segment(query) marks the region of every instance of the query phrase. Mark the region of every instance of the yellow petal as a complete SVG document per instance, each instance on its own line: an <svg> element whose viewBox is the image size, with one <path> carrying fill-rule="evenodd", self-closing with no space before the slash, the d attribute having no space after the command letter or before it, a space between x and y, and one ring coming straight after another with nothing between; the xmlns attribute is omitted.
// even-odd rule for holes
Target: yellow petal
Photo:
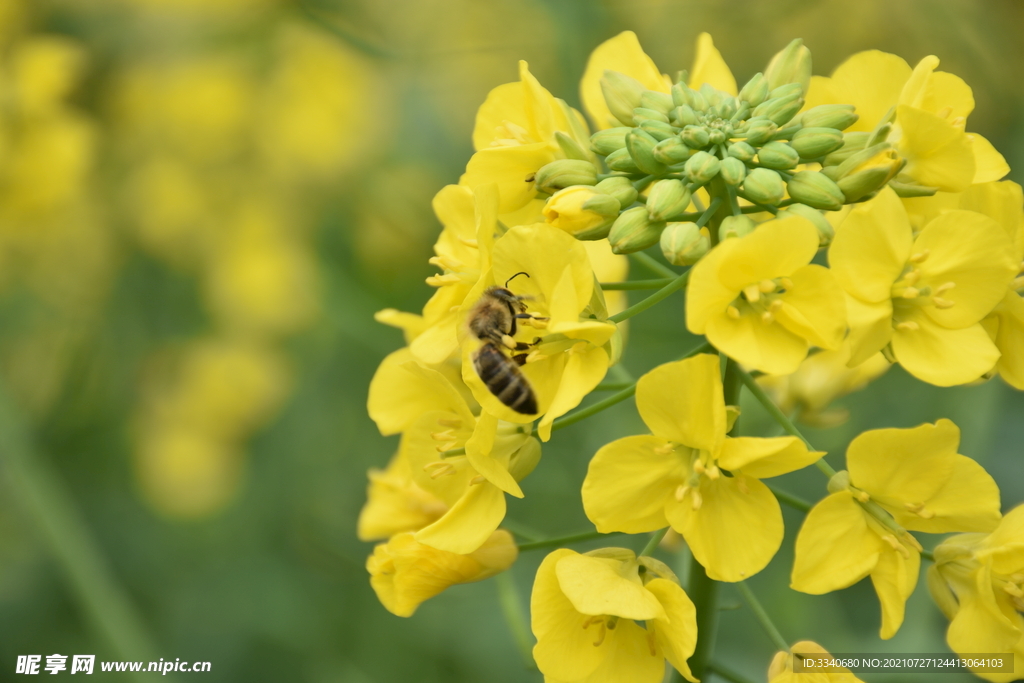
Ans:
<svg viewBox="0 0 1024 683"><path fill-rule="evenodd" d="M580 86L581 101L585 110L597 129L605 129L609 127L621 125L611 114L604 100L600 82L606 70L616 71L634 78L648 89L666 93L669 93L669 83L648 55L642 49L635 33L631 31L625 31L599 45L590 55Z"/></svg>
<svg viewBox="0 0 1024 683"><path fill-rule="evenodd" d="M573 550L559 549L546 556L537 571L532 593L530 607L532 632L538 641L533 650L533 655L539 669L547 676L557 680L574 681L584 678L592 673L606 657L607 651L604 646L594 647L595 633L593 628L587 630L583 626L588 617L578 612L561 590L555 571L556 565L563 559L577 555Z"/></svg>
<svg viewBox="0 0 1024 683"><path fill-rule="evenodd" d="M607 373L609 362L607 352L601 347L584 347L582 350L573 349L569 351L560 380L558 390L538 426L539 435L546 442L550 437L550 429L554 420L579 405L583 398L588 394L600 383Z"/></svg>
<svg viewBox="0 0 1024 683"><path fill-rule="evenodd" d="M739 362L766 373L783 375L795 372L807 355L808 344L805 339L792 333L779 324L765 323L757 315L746 315L736 320L724 314L710 320L706 329L706 337L718 349Z"/></svg>
<svg viewBox="0 0 1024 683"><path fill-rule="evenodd" d="M647 631L632 621L620 620L614 629L608 630L601 648L607 651L606 659L590 676L574 683L619 683L626 681L641 683L659 683L663 680L665 671L663 656L656 644L653 652Z"/></svg>
<svg viewBox="0 0 1024 683"><path fill-rule="evenodd" d="M871 131L897 102L904 86L913 71L901 57L876 50L869 50L852 55L832 73L832 87L837 97L836 102L853 104L860 118L848 131Z"/></svg>
<svg viewBox="0 0 1024 683"><path fill-rule="evenodd" d="M511 212L528 204L536 195L535 185L532 180L536 172L543 166L555 159L553 143L538 142L523 145L486 148L475 153L468 162L465 173L460 180L460 184L473 188L482 185L492 183L497 185L501 200L498 208L501 213Z"/></svg>
<svg viewBox="0 0 1024 683"><path fill-rule="evenodd" d="M526 116L522 83L515 82L497 86L491 90L477 112L472 136L474 149L478 151L489 147L496 141L504 137L505 122L509 121L528 131L530 123Z"/></svg>
<svg viewBox="0 0 1024 683"><path fill-rule="evenodd" d="M396 453L384 471L372 469L367 473L370 481L367 493L367 501L360 512L357 525L357 537L363 541L386 539L401 532L418 530L430 524L446 511L447 506L435 496L415 484L408 460Z"/></svg>
<svg viewBox="0 0 1024 683"><path fill-rule="evenodd" d="M879 598L882 614L882 622L879 636L883 639L889 639L896 633L903 622L906 602L916 585L920 568L920 554L910 549L908 558L891 548L881 555L871 574L872 583Z"/></svg>
<svg viewBox="0 0 1024 683"><path fill-rule="evenodd" d="M972 148L975 164L975 174L972 182L976 184L1001 180L1011 169L1002 154L996 150L992 144L984 137L977 133L969 133L968 137Z"/></svg>
<svg viewBox="0 0 1024 683"><path fill-rule="evenodd" d="M740 240L730 239L718 245L692 267L686 293L686 324L689 331L695 334L704 334L709 320L723 314L726 309L738 295L738 290L731 289L723 284L718 275L723 262L731 258L731 254Z"/></svg>
<svg viewBox="0 0 1024 683"><path fill-rule="evenodd" d="M848 367L856 367L865 362L876 354L891 341L893 333L892 321L893 309L891 299L886 299L878 303L865 303L852 296L847 296L846 300L848 321L850 328L848 339L851 349Z"/></svg>
<svg viewBox="0 0 1024 683"><path fill-rule="evenodd" d="M986 532L994 530L1000 522L1000 493L996 483L983 467L969 457L957 454L953 459L953 466L951 474L943 486L929 498L923 501L927 514L935 516L924 517L907 512L894 510L896 522L910 530L932 533L944 533L954 531L967 531Z"/></svg>
<svg viewBox="0 0 1024 683"><path fill-rule="evenodd" d="M991 370L999 359L999 351L979 323L962 329L952 330L940 326L925 315L919 314L912 319L919 327L915 330L895 330L892 339L893 353L901 365L911 374L924 381L937 386L952 386L972 382Z"/></svg>
<svg viewBox="0 0 1024 683"><path fill-rule="evenodd" d="M993 570L1004 575L1012 574L1024 565L1024 546L1019 539L1024 538L1024 505L1018 505L1004 516L997 528L985 540L985 554L991 559Z"/></svg>
<svg viewBox="0 0 1024 683"><path fill-rule="evenodd" d="M849 491L842 491L830 495L814 506L805 519L796 540L794 564L791 577L791 588L801 592L818 595L848 587L867 576L877 563L883 550L883 541L869 528L864 512L858 507Z"/></svg>
<svg viewBox="0 0 1024 683"><path fill-rule="evenodd" d="M710 354L700 354L690 358L661 365L642 377L637 384L637 408L645 423L655 435L680 444L717 453L725 436L726 419L719 356Z"/></svg>
<svg viewBox="0 0 1024 683"><path fill-rule="evenodd" d="M462 414L469 414L469 410L461 396L439 372L419 365L414 361L410 349L404 348L390 354L382 361L370 383L367 410L383 435L395 434L402 431L423 413L433 410L446 409Z"/></svg>
<svg viewBox="0 0 1024 683"><path fill-rule="evenodd" d="M519 60L519 66L520 80L523 86L524 94L524 107L537 141L549 141L553 139L556 128L555 121L557 113L557 100L539 82L530 72L527 61Z"/></svg>
<svg viewBox="0 0 1024 683"><path fill-rule="evenodd" d="M748 578L763 569L777 552L784 534L782 515L778 502L768 488L757 479L740 475L735 477L722 476L715 480L702 480L699 489L702 499L699 509L695 510L691 491L680 501L671 498L665 512L673 528L683 535L694 556L704 567L709 577L719 581L736 582Z"/></svg>
<svg viewBox="0 0 1024 683"><path fill-rule="evenodd" d="M840 346L845 335L847 327L845 295L830 271L822 266L811 264L798 269L790 276L793 286L778 298L784 305L774 314L780 324L790 331L806 339L810 344L827 349L835 349Z"/></svg>
<svg viewBox="0 0 1024 683"><path fill-rule="evenodd" d="M734 76L720 53L715 47L711 36L707 33L700 33L697 39L696 52L690 75L689 86L694 89L699 89L702 84L706 83L717 89L734 96L738 93L737 86Z"/></svg>
<svg viewBox="0 0 1024 683"><path fill-rule="evenodd" d="M749 285L758 283L763 280L792 275L798 269L808 264L817 252L818 238L816 229L808 220L800 216L793 215L785 218L768 221L746 236L725 243L734 242L736 246L731 249L719 267L718 276L723 286L737 293Z"/></svg>
<svg viewBox="0 0 1024 683"><path fill-rule="evenodd" d="M845 291L866 303L877 303L890 299L892 285L900 276L912 252L913 234L906 213L897 195L890 188L884 188L876 197L853 208L837 231L829 250L829 264L836 279Z"/></svg>
<svg viewBox="0 0 1024 683"><path fill-rule="evenodd" d="M1024 298L1011 290L1006 293L1003 301L996 310L998 317L998 330L994 340L1001 354L997 367L1004 380L1012 386L1020 390L1024 390Z"/></svg>
<svg viewBox="0 0 1024 683"><path fill-rule="evenodd" d="M940 295L956 304L952 307L940 309L933 306L926 307L925 312L936 322L945 327L955 329L974 324L988 314L1003 297L1019 266L1012 252L1013 246L1004 229L991 218L972 211L953 210L940 215L924 226L912 248L913 253L929 253L928 257L920 266L921 278L919 287L930 286L934 289L952 281L956 286Z"/></svg>
<svg viewBox="0 0 1024 683"><path fill-rule="evenodd" d="M899 103L919 108L951 121L966 119L974 109L975 103L972 90L961 78L953 74L934 70L939 64L938 58L930 55L921 60L915 68L912 76L903 89Z"/></svg>
<svg viewBox="0 0 1024 683"><path fill-rule="evenodd" d="M899 143L899 152L908 162L903 172L922 185L936 187L945 192L961 192L970 185L975 175L974 151L966 133L934 114L911 107L902 105L897 108L897 120L902 130L902 136Z"/></svg>
<svg viewBox="0 0 1024 683"><path fill-rule="evenodd" d="M812 464L825 455L824 452L809 451L804 443L795 437L758 438L754 437L727 438L716 463L730 472L736 472L760 479L773 477L797 470Z"/></svg>
<svg viewBox="0 0 1024 683"><path fill-rule="evenodd" d="M408 462L412 477L416 484L444 502L446 507L452 506L465 494L469 481L477 475L464 457L448 461L456 471L447 470L449 474L435 478L430 477L441 458L437 447L454 448L464 443L472 434L476 419L465 422L455 414L447 411L429 411L419 418L402 434L399 450L401 457ZM440 441L433 436L444 431L451 431L451 437L445 441ZM459 420L462 426L455 428L447 427L455 420Z"/></svg>
<svg viewBox="0 0 1024 683"><path fill-rule="evenodd" d="M982 566L976 572L974 585L967 590L958 592L957 597L960 602L960 607L947 632L947 641L952 650L958 653L991 652L1011 652L1021 639L1021 618L1019 614L1012 620L1006 617L996 602L992 582L991 572ZM1014 676L1003 680L1014 680Z"/></svg>
<svg viewBox="0 0 1024 683"><path fill-rule="evenodd" d="M665 609L667 620L653 620L648 627L653 628L657 642L665 657L685 678L693 683L697 683L688 666L687 661L695 649L697 637L696 610L691 600L679 585L667 579L658 578L649 582L646 586L647 590L654 594Z"/></svg>
<svg viewBox="0 0 1024 683"><path fill-rule="evenodd" d="M591 461L582 488L582 501L587 516L601 534L619 531L627 533L643 533L663 528L667 525L664 509L666 501L689 473L679 453L666 450L666 439L654 436L630 436L612 442L599 449Z"/></svg>
<svg viewBox="0 0 1024 683"><path fill-rule="evenodd" d="M642 620L666 617L664 609L656 597L641 584L637 572L638 565L613 559L574 554L563 558L556 564L556 575L562 591L577 611L584 614L617 616L627 619Z"/></svg>
<svg viewBox="0 0 1024 683"><path fill-rule="evenodd" d="M471 466L486 479L500 489L518 498L524 497L523 492L508 470L511 453L507 451L501 452L494 449L498 421L497 417L485 411L480 415L472 436L465 444L466 456Z"/></svg>
<svg viewBox="0 0 1024 683"><path fill-rule="evenodd" d="M488 482L469 486L464 496L443 516L432 524L418 531L415 537L420 543L456 554L468 554L477 550L499 526L505 515L506 505L504 494L499 488Z"/></svg>
<svg viewBox="0 0 1024 683"><path fill-rule="evenodd" d="M847 465L852 485L866 491L884 505L903 508L903 503L921 503L930 498L944 486L952 473L961 431L948 419L940 419L934 424L925 424L909 429L876 429L859 434L850 444L847 451Z"/></svg>
<svg viewBox="0 0 1024 683"><path fill-rule="evenodd" d="M981 213L996 221L1002 228L1014 246L1013 254L1017 258L1024 260L1024 196L1020 185L1011 181L1003 181L973 185L960 195L958 205L950 208L958 208Z"/></svg>

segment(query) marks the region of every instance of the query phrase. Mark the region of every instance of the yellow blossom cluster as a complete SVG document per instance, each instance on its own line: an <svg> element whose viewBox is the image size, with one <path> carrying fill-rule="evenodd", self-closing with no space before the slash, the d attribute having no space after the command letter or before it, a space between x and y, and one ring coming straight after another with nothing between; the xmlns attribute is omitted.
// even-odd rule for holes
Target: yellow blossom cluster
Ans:
<svg viewBox="0 0 1024 683"><path fill-rule="evenodd" d="M403 617L449 585L487 578L515 561L514 538L501 528L508 494L519 498L552 432L632 396L648 433L620 437L596 450L582 484L583 509L599 534L654 534L640 552L612 546L584 553L561 547L547 555L537 573L531 601L534 659L547 681L662 681L667 663L690 681L715 668L709 664L714 582L735 584L780 649L769 669L769 681L800 681L794 657L827 653L819 644L782 639L744 582L773 560L785 536L780 501L808 513L796 537L791 588L809 594L831 593L870 576L881 605L881 638L897 633L926 552L914 533L966 532L938 546L929 585L951 622L949 644L957 652L1013 650L1022 656L1020 531L1016 511L1002 517L998 484L977 462L959 453L960 431L951 421L863 432L848 445L845 470L836 472L797 430L787 413L818 426L838 425L847 415L829 404L879 377L895 362L921 381L944 388L994 377L1022 389L1024 354L1024 212L1020 186L1000 179L1010 170L993 145L965 128L974 103L970 88L928 56L913 69L898 57L874 51L852 56L828 78L813 76L810 51L795 39L741 87L706 33L698 38L692 70L666 77L628 31L595 48L580 86L588 119L548 92L521 61L518 81L494 88L478 111L472 137L475 151L458 183L438 192L433 208L443 227L430 262L440 270L426 281L437 290L420 314L381 310L378 321L403 329L407 346L385 357L370 385L368 409L383 435L401 434L398 451L385 472L374 470L358 533L365 540L383 540L366 564L384 607ZM685 288L684 325L704 342L603 400L574 411L624 356L624 323ZM811 466L828 475L828 494L814 505L777 492L767 480ZM744 385L789 434L769 437L739 435L739 395ZM692 559L685 584L652 554L670 528L682 538ZM661 278L627 281L626 254ZM629 308L620 293L629 288L658 290ZM820 674L820 680L857 682L852 672ZM524 549L561 545L572 538L520 543Z"/></svg>

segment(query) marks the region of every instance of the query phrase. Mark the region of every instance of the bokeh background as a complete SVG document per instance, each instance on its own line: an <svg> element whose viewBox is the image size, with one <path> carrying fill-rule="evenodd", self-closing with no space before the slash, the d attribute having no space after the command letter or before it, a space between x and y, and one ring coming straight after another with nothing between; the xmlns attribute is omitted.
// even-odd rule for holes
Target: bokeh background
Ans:
<svg viewBox="0 0 1024 683"><path fill-rule="evenodd" d="M102 660L127 659L124 648L148 648L155 658L211 661L207 681L385 682L540 681L524 666L500 612L494 581L453 588L404 620L378 605L362 565L372 547L355 539L355 518L365 498L366 469L386 463L397 439L380 437L364 410L368 382L379 360L402 343L399 332L375 324L372 312L387 307L418 311L429 295L430 247L439 229L429 201L442 186L456 181L469 156L474 112L492 86L515 80L521 58L552 92L578 107L577 84L590 49L620 31L631 28L664 71L688 67L697 33L708 30L741 83L795 36L803 38L814 54L815 73L826 75L852 52L877 47L913 62L930 53L973 86L977 107L969 123L1005 154L1017 183L1024 180L1024 4L1016 0L487 0L0 0L0 681L13 680L17 654L92 653ZM943 390L921 384L896 367L865 391L842 401L853 416L844 426L807 433L838 465L848 440L864 429L951 418L963 429L962 451L983 463L1001 485L1005 510L1024 501L1024 396L1000 382ZM903 628L891 642L879 641L877 601L867 581L838 594L812 598L786 588L799 516L786 509L787 543L768 569L751 581L788 639L812 637L834 652L942 652L945 623L920 581ZM578 492L589 457L603 442L643 429L631 402L557 434L508 519L548 537L587 530ZM624 364L635 376L691 347L678 297L634 320ZM716 658L761 681L774 648L727 587ZM803 471L776 483L813 500L824 494L819 473ZM524 605L541 552L524 553L512 571ZM770 434L774 427L756 405L747 405L744 432ZM966 676L928 674L927 680L972 680ZM866 682L915 678L865 674Z"/></svg>

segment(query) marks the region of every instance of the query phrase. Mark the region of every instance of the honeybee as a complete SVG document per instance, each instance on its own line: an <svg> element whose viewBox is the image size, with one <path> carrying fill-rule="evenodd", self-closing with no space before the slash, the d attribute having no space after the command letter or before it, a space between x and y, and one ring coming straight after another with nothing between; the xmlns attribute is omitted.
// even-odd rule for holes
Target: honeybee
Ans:
<svg viewBox="0 0 1024 683"><path fill-rule="evenodd" d="M473 356L474 368L491 393L511 409L522 414L531 415L537 413L536 398L532 389L519 367L527 361L525 351L530 348L530 344L514 341L517 330L517 319L539 319L527 313L525 301L528 297L516 295L508 289L508 283L519 275L530 276L523 271L508 278L504 287L492 286L486 290L469 314L469 328L472 334L483 343ZM515 352L510 358L506 353L506 349Z"/></svg>

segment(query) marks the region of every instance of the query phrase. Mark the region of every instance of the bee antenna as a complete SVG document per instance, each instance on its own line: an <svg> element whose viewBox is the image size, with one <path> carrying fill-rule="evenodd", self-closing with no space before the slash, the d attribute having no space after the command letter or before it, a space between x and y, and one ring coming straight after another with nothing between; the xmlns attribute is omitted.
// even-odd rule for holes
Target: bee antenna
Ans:
<svg viewBox="0 0 1024 683"><path fill-rule="evenodd" d="M521 272L516 273L506 280L505 286L507 289L509 282L510 282L516 277L520 275L524 275L529 278L530 277L528 273L524 271L519 271Z"/></svg>

